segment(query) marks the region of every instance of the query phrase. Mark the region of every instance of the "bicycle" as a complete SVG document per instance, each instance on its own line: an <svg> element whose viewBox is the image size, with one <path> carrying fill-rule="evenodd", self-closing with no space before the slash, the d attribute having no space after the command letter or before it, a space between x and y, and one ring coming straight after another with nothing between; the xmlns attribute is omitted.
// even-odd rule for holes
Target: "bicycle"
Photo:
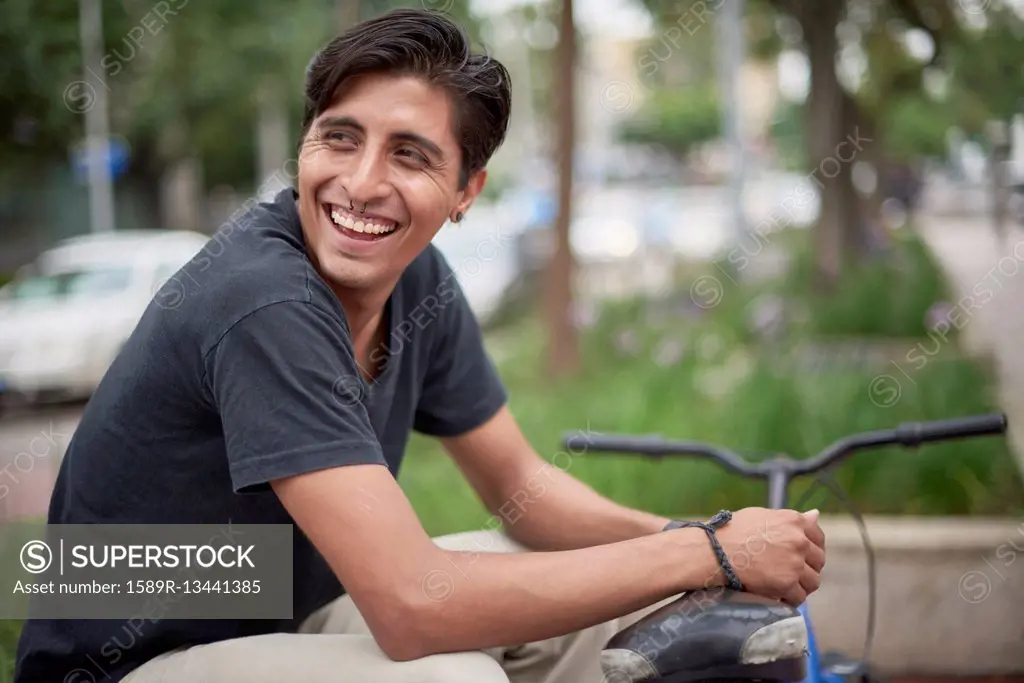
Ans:
<svg viewBox="0 0 1024 683"><path fill-rule="evenodd" d="M868 628L863 657L858 661L819 651L806 603L795 608L767 598L723 588L711 588L690 592L663 606L611 637L601 656L606 683L753 683L840 683L877 681L867 664L874 629L875 609L875 577L874 556L862 518L838 490L860 527L868 556L869 574ZM651 457L702 456L712 458L731 471L744 476L768 480L768 508L779 509L787 506L788 486L794 478L820 472L855 452L895 445L911 448L928 443L1006 433L1008 421L1003 413L903 424L894 429L860 433L841 438L808 460L796 460L781 455L753 464L726 448L699 442L667 441L658 436L612 435L576 435L564 437L564 447L578 453L622 453Z"/></svg>

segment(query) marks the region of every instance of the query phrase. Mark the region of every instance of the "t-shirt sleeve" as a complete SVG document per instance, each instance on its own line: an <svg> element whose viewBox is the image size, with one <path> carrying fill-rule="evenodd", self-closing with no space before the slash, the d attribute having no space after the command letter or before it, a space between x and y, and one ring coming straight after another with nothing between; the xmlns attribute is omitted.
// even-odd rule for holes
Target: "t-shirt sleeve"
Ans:
<svg viewBox="0 0 1024 683"><path fill-rule="evenodd" d="M385 464L383 453L361 400L367 389L340 321L311 303L288 301L263 306L232 326L206 357L207 384L222 421L229 469L235 491L241 493L267 490L271 480L322 469L353 464Z"/></svg>
<svg viewBox="0 0 1024 683"><path fill-rule="evenodd" d="M435 330L430 343L430 353L421 393L414 419L414 430L433 437L447 437L460 435L481 425L493 416L507 401L507 391L492 360L486 351L480 326L454 274L445 262L442 269L442 284L437 289L441 300L447 300L437 319L440 324L429 326Z"/></svg>

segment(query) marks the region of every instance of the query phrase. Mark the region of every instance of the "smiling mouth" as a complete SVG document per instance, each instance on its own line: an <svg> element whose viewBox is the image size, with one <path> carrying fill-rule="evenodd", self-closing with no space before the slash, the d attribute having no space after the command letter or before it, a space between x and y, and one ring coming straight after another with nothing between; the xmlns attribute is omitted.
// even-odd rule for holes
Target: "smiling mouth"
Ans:
<svg viewBox="0 0 1024 683"><path fill-rule="evenodd" d="M383 239L397 232L402 226L397 222L377 217L367 217L359 215L337 205L325 204L323 209L327 217L341 233L352 239L367 241L374 241Z"/></svg>

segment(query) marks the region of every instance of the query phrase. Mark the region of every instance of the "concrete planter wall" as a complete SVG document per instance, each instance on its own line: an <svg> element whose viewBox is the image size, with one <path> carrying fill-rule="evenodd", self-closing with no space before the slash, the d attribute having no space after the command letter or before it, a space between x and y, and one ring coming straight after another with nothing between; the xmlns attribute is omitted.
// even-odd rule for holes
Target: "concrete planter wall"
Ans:
<svg viewBox="0 0 1024 683"><path fill-rule="evenodd" d="M885 674L901 674L954 676L1024 673L1024 519L877 517L865 519L875 555L877 576L876 623L870 660ZM827 537L827 561L821 589L807 601L822 649L840 651L859 659L863 649L869 606L867 559L857 527L852 520L828 517L821 521Z"/></svg>

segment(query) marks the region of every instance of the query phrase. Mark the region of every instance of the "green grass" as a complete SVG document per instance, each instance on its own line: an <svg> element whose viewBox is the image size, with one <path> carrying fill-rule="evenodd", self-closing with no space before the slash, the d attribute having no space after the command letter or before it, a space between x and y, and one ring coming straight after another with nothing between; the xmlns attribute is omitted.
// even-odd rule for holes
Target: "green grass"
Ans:
<svg viewBox="0 0 1024 683"><path fill-rule="evenodd" d="M0 683L12 683L14 670L14 659L17 647L17 643L23 622L11 620L0 620Z"/></svg>
<svg viewBox="0 0 1024 683"><path fill-rule="evenodd" d="M791 278L783 285L782 293L802 299L809 308L809 332L822 335L847 335L893 337L927 336L926 317L928 309L936 302L950 298L942 276L922 239L910 230L901 230L893 233L893 246L878 257L844 273L834 292L822 292L813 285L814 260L809 242L805 240L797 244Z"/></svg>
<svg viewBox="0 0 1024 683"><path fill-rule="evenodd" d="M798 358L759 353L745 346L726 346L718 335L693 333L689 353L675 366L659 367L643 352L632 358L619 358L611 347L597 364L598 348L589 349L591 371L562 387L551 387L526 376L530 358L509 359L520 371L508 373L512 410L539 453L619 502L667 515L701 513L766 503L762 484L736 477L708 462L689 460L648 461L624 456L564 453L558 444L564 432L590 429L597 432L658 433L667 437L712 441L756 459L772 452L802 458L815 453L833 440L853 432L891 428L904 421L936 419L994 411L989 377L970 361L954 358L935 360L901 380L899 399L886 408L872 402L871 383L880 372L866 367L802 368ZM857 455L837 468L834 476L863 513L942 515L1014 514L1024 511L1024 488L1003 438L986 438L973 441L929 446L915 451L890 448ZM430 533L437 534L483 527L489 517L449 459L431 442L416 437L411 444L400 480ZM842 510L836 501L817 495L804 506L831 511ZM796 483L792 500L798 500L808 483ZM894 395L875 393L877 403Z"/></svg>

